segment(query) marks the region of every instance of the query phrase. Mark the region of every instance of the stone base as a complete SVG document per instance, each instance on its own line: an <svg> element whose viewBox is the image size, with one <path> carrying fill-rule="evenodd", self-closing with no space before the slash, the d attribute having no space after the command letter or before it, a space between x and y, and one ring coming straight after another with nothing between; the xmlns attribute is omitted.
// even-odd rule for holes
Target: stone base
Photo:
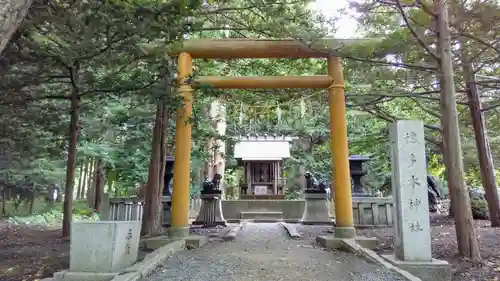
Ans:
<svg viewBox="0 0 500 281"><path fill-rule="evenodd" d="M202 204L200 210L196 219L191 224L198 225L205 225L210 224L207 226L212 226L225 225L227 224L222 212L222 206L220 198L220 194L202 194ZM215 216L215 222L209 222L205 221L207 217L211 216Z"/></svg>
<svg viewBox="0 0 500 281"><path fill-rule="evenodd" d="M301 221L299 222L302 224L310 225L315 224L324 224L328 225L333 224L332 220L330 218L327 197L327 193L305 193L305 205Z"/></svg>
<svg viewBox="0 0 500 281"><path fill-rule="evenodd" d="M178 238L174 238L167 236L162 236L144 239L142 242L145 248L149 250L155 250L165 246L175 241L184 240L186 248L190 249L199 248L203 246L206 242L208 238L204 236L192 235L180 239Z"/></svg>
<svg viewBox="0 0 500 281"><path fill-rule="evenodd" d="M170 227L168 230L168 237L174 239L182 239L189 236L189 227L185 226L187 227Z"/></svg>
<svg viewBox="0 0 500 281"><path fill-rule="evenodd" d="M178 239L173 239L167 236L157 236L159 237L146 238L141 241L142 244L146 249L151 250L155 250L160 248Z"/></svg>
<svg viewBox="0 0 500 281"><path fill-rule="evenodd" d="M207 237L206 236L198 235L190 235L184 239L185 241L186 248L191 249L199 248L203 246L207 241Z"/></svg>
<svg viewBox="0 0 500 281"><path fill-rule="evenodd" d="M71 272L66 270L54 273L54 279L58 281L93 281L109 281L120 274L121 273L99 273L77 272Z"/></svg>
<svg viewBox="0 0 500 281"><path fill-rule="evenodd" d="M317 236L316 241L325 248L329 249L333 249L350 250L350 248L344 242L345 238L340 238L332 236ZM359 236L352 238L348 238L353 240L362 247L372 250L377 248L378 244L378 240L375 238L371 238Z"/></svg>
<svg viewBox="0 0 500 281"><path fill-rule="evenodd" d="M163 211L163 218L162 225L165 227L169 227L171 224L171 196L162 196L161 203L162 201Z"/></svg>
<svg viewBox="0 0 500 281"><path fill-rule="evenodd" d="M266 221L275 222L283 219L283 212L269 212L263 211L261 212L241 212L239 217L243 220L249 220L262 221L260 222Z"/></svg>
<svg viewBox="0 0 500 281"><path fill-rule="evenodd" d="M243 194L246 192L241 192L239 198L241 200L285 200L285 195L283 194L269 194L261 195L247 194Z"/></svg>
<svg viewBox="0 0 500 281"><path fill-rule="evenodd" d="M290 238L294 239L298 239L302 236L301 235L296 228L295 225L291 224L287 224L287 223L282 222L280 223L279 223L286 231L290 237Z"/></svg>
<svg viewBox="0 0 500 281"><path fill-rule="evenodd" d="M305 225L334 225L334 221L330 220L324 221L325 220L320 221L308 220L300 220L299 223Z"/></svg>
<svg viewBox="0 0 500 281"><path fill-rule="evenodd" d="M356 238L356 231L354 227L340 227L336 226L334 230L335 232L335 237L338 238Z"/></svg>
<svg viewBox="0 0 500 281"><path fill-rule="evenodd" d="M174 253L186 249L186 240L176 240L167 245L145 255L143 260L118 272L104 273L77 272L73 272L66 270L54 273L54 277L42 279L41 281L62 281L66 280L71 281L131 281L140 280L142 277L147 276L152 272Z"/></svg>
<svg viewBox="0 0 500 281"><path fill-rule="evenodd" d="M284 221L281 219L255 219L253 220L249 220L250 222L259 223L276 223Z"/></svg>
<svg viewBox="0 0 500 281"><path fill-rule="evenodd" d="M394 255L382 255L383 260L384 259L393 265L414 275L421 279L423 281L450 281L452 277L453 270L452 265L445 261L441 260L434 259L428 262L413 262L397 260Z"/></svg>
<svg viewBox="0 0 500 281"><path fill-rule="evenodd" d="M227 225L227 221L225 220L221 221L215 221L214 225L211 226L225 226ZM203 220L199 221L201 220L196 220L191 223L193 225L203 225L206 223Z"/></svg>
<svg viewBox="0 0 500 281"><path fill-rule="evenodd" d="M222 200L222 208L224 219L228 222L239 222L241 219L241 213L264 212L276 212L281 213L280 219L288 223L294 223L299 222L302 217L305 206L305 200ZM390 227L394 225L393 214L393 199L390 197L379 198L379 197L352 198L353 226L358 229L361 227ZM330 219L335 216L333 204L330 200L328 208L331 212Z"/></svg>
<svg viewBox="0 0 500 281"><path fill-rule="evenodd" d="M375 197L371 195L371 194L364 192L352 192L351 195L353 198L366 197Z"/></svg>

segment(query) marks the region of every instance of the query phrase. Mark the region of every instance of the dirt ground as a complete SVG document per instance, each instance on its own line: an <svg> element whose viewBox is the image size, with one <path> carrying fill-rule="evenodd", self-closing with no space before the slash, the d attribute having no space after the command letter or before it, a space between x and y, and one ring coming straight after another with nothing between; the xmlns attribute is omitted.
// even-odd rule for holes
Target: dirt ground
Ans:
<svg viewBox="0 0 500 281"><path fill-rule="evenodd" d="M432 250L434 258L445 260L453 264L455 271L452 281L495 281L500 280L500 228L491 228L489 221L483 221L479 220L475 221L475 229L483 261L475 264L463 259L457 257L457 251L454 221L447 216L439 215L431 215L432 237ZM392 252L393 246L393 228L383 228L379 229L368 229L358 230L358 233L366 236L379 238L381 243L379 251L385 253Z"/></svg>
<svg viewBox="0 0 500 281"><path fill-rule="evenodd" d="M0 281L35 280L50 276L55 272L69 267L69 241L61 239L61 230L36 227L19 227L10 225L4 222L0 222Z"/></svg>
<svg viewBox="0 0 500 281"><path fill-rule="evenodd" d="M53 273L69 267L69 241L61 240L61 231L57 229L51 229L36 227L17 227L0 221L0 281L29 281L52 276ZM446 260L453 264L456 270L453 281L500 281L500 228L490 228L488 221L475 221L476 234L479 240L483 261L477 265L468 261L460 259L455 256L457 250L453 220L443 216L436 215L431 217L432 225L433 253L434 258ZM381 244L379 252L392 252L393 228L378 228L376 229L361 229L357 231L361 235L379 237ZM308 228L304 234L311 237L324 234L330 230L323 228L313 228ZM194 233L212 236L212 233L200 233L208 231L192 229ZM220 232L221 228L213 231Z"/></svg>
<svg viewBox="0 0 500 281"><path fill-rule="evenodd" d="M483 261L475 264L457 257L457 251L454 221L445 215L431 215L432 239L432 250L434 258L445 260L452 264L455 271L452 281L500 281L500 228L491 228L489 221L475 221L475 229ZM379 239L380 245L376 252L381 253L393 253L393 227L388 228L357 229L358 236L375 237ZM314 240L317 235L332 235L334 228L323 226L303 227L301 226L297 228L302 235L302 239L307 239Z"/></svg>
<svg viewBox="0 0 500 281"><path fill-rule="evenodd" d="M36 227L25 227L15 226L5 222L0 221L0 281L30 281L44 278L51 277L54 272L69 268L69 240L64 240L61 238L62 234L60 229ZM210 236L216 236L225 228L205 229L197 227L190 230L193 234ZM141 257L141 253L139 253L139 258Z"/></svg>

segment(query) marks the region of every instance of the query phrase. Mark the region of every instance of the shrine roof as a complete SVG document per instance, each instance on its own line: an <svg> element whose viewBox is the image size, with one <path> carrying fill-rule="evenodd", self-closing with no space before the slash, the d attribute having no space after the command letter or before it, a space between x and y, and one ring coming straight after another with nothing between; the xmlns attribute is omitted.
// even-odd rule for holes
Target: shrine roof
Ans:
<svg viewBox="0 0 500 281"><path fill-rule="evenodd" d="M243 160L244 161L278 161L290 157L290 153L291 141L297 138L282 136L260 136L246 136L238 138L234 150L234 158Z"/></svg>

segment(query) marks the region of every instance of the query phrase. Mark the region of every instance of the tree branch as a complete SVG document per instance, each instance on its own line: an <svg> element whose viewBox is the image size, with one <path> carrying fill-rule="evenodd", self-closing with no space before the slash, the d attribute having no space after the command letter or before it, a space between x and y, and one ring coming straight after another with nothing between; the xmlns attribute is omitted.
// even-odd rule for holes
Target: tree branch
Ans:
<svg viewBox="0 0 500 281"><path fill-rule="evenodd" d="M158 79L151 81L144 85L137 86L123 87L112 88L104 89L95 89L86 91L81 93L80 97L86 96L85 95L101 93L113 93L122 92L120 93L126 92L143 90L148 88L158 82Z"/></svg>
<svg viewBox="0 0 500 281"><path fill-rule="evenodd" d="M360 58L347 55L338 54L339 57L341 57L355 61L357 61L375 64L386 65L390 66L401 67L410 69L414 69L422 71L433 72L437 70L437 67L435 67L416 65L403 63L399 63L383 61L378 61Z"/></svg>
<svg viewBox="0 0 500 281"><path fill-rule="evenodd" d="M465 37L472 39L485 46L492 49L496 52L500 54L500 48L497 47L476 36L474 35L463 32L458 32L459 35Z"/></svg>
<svg viewBox="0 0 500 281"><path fill-rule="evenodd" d="M442 118L441 117L441 115L435 111L431 110L424 106L421 102L416 99L412 99L420 108L422 110L428 114L437 118L438 119ZM438 110L437 112L439 112Z"/></svg>
<svg viewBox="0 0 500 281"><path fill-rule="evenodd" d="M424 41L420 37L417 33L412 27L409 22L409 20L403 7L401 4L400 0L395 0L396 4L396 5L402 16L404 21L410 32L413 36L418 42L435 60L439 62L441 60L440 59L436 53L430 49Z"/></svg>
<svg viewBox="0 0 500 281"><path fill-rule="evenodd" d="M486 107L482 108L481 111L482 112L484 112L490 110L495 109L500 107L500 103L499 103Z"/></svg>

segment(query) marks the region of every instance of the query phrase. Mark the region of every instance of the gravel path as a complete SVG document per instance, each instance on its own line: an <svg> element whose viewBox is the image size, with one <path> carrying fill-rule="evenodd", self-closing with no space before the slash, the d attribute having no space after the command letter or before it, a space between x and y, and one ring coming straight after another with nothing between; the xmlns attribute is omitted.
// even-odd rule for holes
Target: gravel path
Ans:
<svg viewBox="0 0 500 281"><path fill-rule="evenodd" d="M346 281L400 281L404 280L393 273L367 262L363 259L352 254L337 251L333 252L323 250L307 241L297 241L289 239L282 227L275 223L247 223L240 232L235 240L231 242L210 243L199 249L179 252L165 262L164 266L157 269L154 273L143 280L160 281L160 280L179 281L195 280L200 281L279 281L297 281L306 280L325 281L329 280Z"/></svg>

